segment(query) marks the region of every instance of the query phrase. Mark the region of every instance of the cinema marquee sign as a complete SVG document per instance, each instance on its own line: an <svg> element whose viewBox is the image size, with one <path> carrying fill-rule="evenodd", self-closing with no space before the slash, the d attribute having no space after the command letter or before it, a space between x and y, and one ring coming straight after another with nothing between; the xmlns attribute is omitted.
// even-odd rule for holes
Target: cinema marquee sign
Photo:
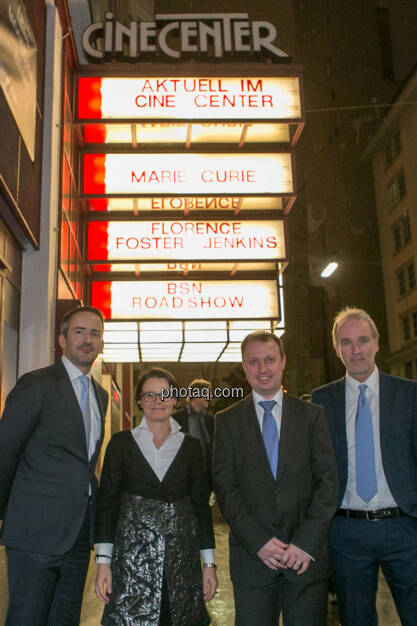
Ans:
<svg viewBox="0 0 417 626"><path fill-rule="evenodd" d="M275 280L219 281L96 281L91 284L91 304L101 309L107 319L139 319L143 320L196 319L270 319L279 317L277 285Z"/></svg>
<svg viewBox="0 0 417 626"><path fill-rule="evenodd" d="M187 195L200 194L208 196L215 194L286 194L292 194L294 189L292 169L291 153L252 154L242 153L198 154L194 153L180 154L138 153L128 154L83 154L83 194L88 195L173 195Z"/></svg>
<svg viewBox="0 0 417 626"><path fill-rule="evenodd" d="M122 119L138 120L155 119L180 119L201 120L226 119L273 120L277 121L301 119L301 103L299 78L278 76L272 77L170 77L88 77L78 78L78 119L99 119L103 120Z"/></svg>
<svg viewBox="0 0 417 626"><path fill-rule="evenodd" d="M82 46L87 55L96 59L104 60L108 56L115 54L126 55L130 58L153 55L158 52L175 59L179 59L188 53L198 53L221 58L226 53L268 52L276 57L287 60L288 54L276 46L277 32L275 26L267 21L251 21L247 13L168 14L155 15L155 21L131 22L125 25L115 20L113 13L107 12L104 21L92 23L84 31L82 37Z"/></svg>
<svg viewBox="0 0 417 626"><path fill-rule="evenodd" d="M128 261L132 262L189 260L194 261L244 260L254 261L259 260L269 260L276 261L285 260L285 241L283 220L269 222L265 221L212 220L208 221L93 221L88 224L88 260L92 262L102 261L119 262Z"/></svg>

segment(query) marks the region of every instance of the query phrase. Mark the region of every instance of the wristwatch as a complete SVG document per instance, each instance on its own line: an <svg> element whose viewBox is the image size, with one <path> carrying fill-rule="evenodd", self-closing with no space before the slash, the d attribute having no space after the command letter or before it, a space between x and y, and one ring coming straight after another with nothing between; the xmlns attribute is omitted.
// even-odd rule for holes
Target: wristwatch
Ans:
<svg viewBox="0 0 417 626"><path fill-rule="evenodd" d="M216 569L217 568L217 564L214 562L210 563L203 563L203 568L212 568Z"/></svg>

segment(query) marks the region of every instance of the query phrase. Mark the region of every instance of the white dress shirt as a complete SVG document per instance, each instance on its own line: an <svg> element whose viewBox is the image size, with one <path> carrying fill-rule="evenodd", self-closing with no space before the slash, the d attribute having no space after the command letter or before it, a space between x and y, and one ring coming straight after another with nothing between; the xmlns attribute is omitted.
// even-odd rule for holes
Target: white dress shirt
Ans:
<svg viewBox="0 0 417 626"><path fill-rule="evenodd" d="M282 407L283 391L281 387L280 390L272 397L267 400L276 400L276 405L272 409L272 413L276 422L278 431L278 438L280 434L282 418ZM256 392L257 391L252 390L252 394L254 405L258 420L261 432L262 434L262 429L264 414L265 412L263 407L258 403L266 399Z"/></svg>
<svg viewBox="0 0 417 626"><path fill-rule="evenodd" d="M383 468L380 440L380 417L379 372L376 366L370 376L362 383L353 378L346 372L345 391L345 403L346 429L348 452L348 476L346 489L342 503L342 508L361 510L372 510L386 508L392 508L397 506L388 486ZM365 502L357 493L356 488L355 431L355 425L357 410L360 384L367 384L365 393L371 409L372 419L377 485L377 493L369 502Z"/></svg>
<svg viewBox="0 0 417 626"><path fill-rule="evenodd" d="M172 463L182 444L185 435L181 430L180 425L170 416L170 426L171 432L159 448L155 446L153 438L154 436L149 427L145 417L144 417L138 426L131 431L133 437L144 457L161 482ZM107 563L111 557L113 548L113 543L96 543L96 553L102 556L96 558L97 563ZM204 549L200 551L200 555L204 563L214 563L214 549Z"/></svg>
<svg viewBox="0 0 417 626"><path fill-rule="evenodd" d="M96 446L101 434L101 417L97 402L96 396L91 381L91 373L85 374L78 368L66 357L62 355L61 359L70 379L79 404L80 404L82 387L80 379L80 376L87 376L89 383L89 399L91 422L90 438L88 444L88 458L90 459L94 453Z"/></svg>

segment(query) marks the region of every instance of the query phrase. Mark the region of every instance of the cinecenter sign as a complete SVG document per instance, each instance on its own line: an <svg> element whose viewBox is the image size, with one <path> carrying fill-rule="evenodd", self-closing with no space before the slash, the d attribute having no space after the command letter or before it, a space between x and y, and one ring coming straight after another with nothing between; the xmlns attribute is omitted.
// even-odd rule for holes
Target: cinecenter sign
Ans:
<svg viewBox="0 0 417 626"><path fill-rule="evenodd" d="M176 194L181 195L203 194L209 196L216 194L293 194L293 188L291 153L255 154L188 154L140 154L84 154L83 159L83 193L87 195L112 194L137 195L145 194L166 195Z"/></svg>
<svg viewBox="0 0 417 626"><path fill-rule="evenodd" d="M180 58L184 53L203 54L210 56L220 57L229 52L269 52L274 56L286 60L289 55L275 45L277 34L275 26L267 21L250 21L247 13L168 14L157 14L154 21L131 22L127 26L115 20L113 13L109 12L105 16L105 21L92 23L84 31L82 38L82 45L85 52L91 57L102 60L115 53L125 55L131 58L153 55L158 51L172 58ZM97 47L97 40L101 40L103 45Z"/></svg>
<svg viewBox="0 0 417 626"><path fill-rule="evenodd" d="M277 284L274 280L256 281L258 280L235 281L96 281L91 284L91 304L99 308L107 319L150 319L154 320L183 319L238 319L279 318Z"/></svg>
<svg viewBox="0 0 417 626"><path fill-rule="evenodd" d="M101 119L105 120L120 119L143 120L149 119L158 120L171 119L182 120L211 120L215 119L230 120L248 119L253 120L298 120L301 116L300 86L298 77L180 77L79 77L78 82L78 119Z"/></svg>
<svg viewBox="0 0 417 626"><path fill-rule="evenodd" d="M286 257L285 248L284 221L280 220L268 222L264 221L215 220L207 221L165 221L93 221L88 224L88 260L93 262L102 261L141 261L195 261L244 260L254 261L261 260L283 261Z"/></svg>

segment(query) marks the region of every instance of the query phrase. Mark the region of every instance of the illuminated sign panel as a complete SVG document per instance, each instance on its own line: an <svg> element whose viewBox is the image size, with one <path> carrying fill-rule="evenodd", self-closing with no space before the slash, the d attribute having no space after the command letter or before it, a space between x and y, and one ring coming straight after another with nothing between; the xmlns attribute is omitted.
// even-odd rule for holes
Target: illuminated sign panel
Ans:
<svg viewBox="0 0 417 626"><path fill-rule="evenodd" d="M94 272L114 272L131 273L139 276L145 273L162 273L166 275L167 272L185 276L195 273L220 272L224 274L228 273L233 276L238 272L261 272L266 271L275 273L282 270L283 264L275 262L246 262L248 261L210 262L203 263L199 262L176 262L166 263L144 263L140 262L130 263L122 262L101 264L94 264L91 266Z"/></svg>
<svg viewBox="0 0 417 626"><path fill-rule="evenodd" d="M89 198L87 205L89 211L106 211L131 212L161 210L178 211L182 211L186 214L193 210L201 211L202 210L233 210L236 214L243 210L283 210L283 199L278 196L274 197L270 196L252 197L221 196L209 197L160 197L152 196L154 197L132 198L119 197L111 198Z"/></svg>
<svg viewBox="0 0 417 626"><path fill-rule="evenodd" d="M118 195L123 194L129 195L152 194L160 195L175 194L188 195L197 193L206 195L221 194L292 194L293 188L291 153L257 154L148 154L84 154L83 159L83 193L87 195L106 194Z"/></svg>
<svg viewBox="0 0 417 626"><path fill-rule="evenodd" d="M218 122L194 123L170 123L166 122L158 123L111 123L107 121L99 124L84 124L83 129L84 143L114 144L118 143L125 144L142 144L157 143L184 144L188 142L193 145L204 143L232 144L273 143L288 143L290 139L290 131L289 124L281 123L256 123L236 122L222 123Z"/></svg>
<svg viewBox="0 0 417 626"><path fill-rule="evenodd" d="M275 120L298 120L301 116L300 86L298 77L256 77L171 77L124 78L102 77L79 77L78 82L78 119L102 119L106 120L119 119L144 120L149 119L162 120L166 119L187 120Z"/></svg>
<svg viewBox="0 0 417 626"><path fill-rule="evenodd" d="M168 261L181 259L188 260L208 261L237 259L244 260L285 260L285 240L283 220L275 221L240 221L236 220L202 221L93 221L88 224L88 261L129 261L136 260L145 261L164 260Z"/></svg>
<svg viewBox="0 0 417 626"><path fill-rule="evenodd" d="M91 304L101 309L107 319L133 319L138 318L142 320L197 319L238 319L275 318L279 318L278 303L277 282L273 280L223 281L171 280L173 281L96 281L91 284Z"/></svg>

